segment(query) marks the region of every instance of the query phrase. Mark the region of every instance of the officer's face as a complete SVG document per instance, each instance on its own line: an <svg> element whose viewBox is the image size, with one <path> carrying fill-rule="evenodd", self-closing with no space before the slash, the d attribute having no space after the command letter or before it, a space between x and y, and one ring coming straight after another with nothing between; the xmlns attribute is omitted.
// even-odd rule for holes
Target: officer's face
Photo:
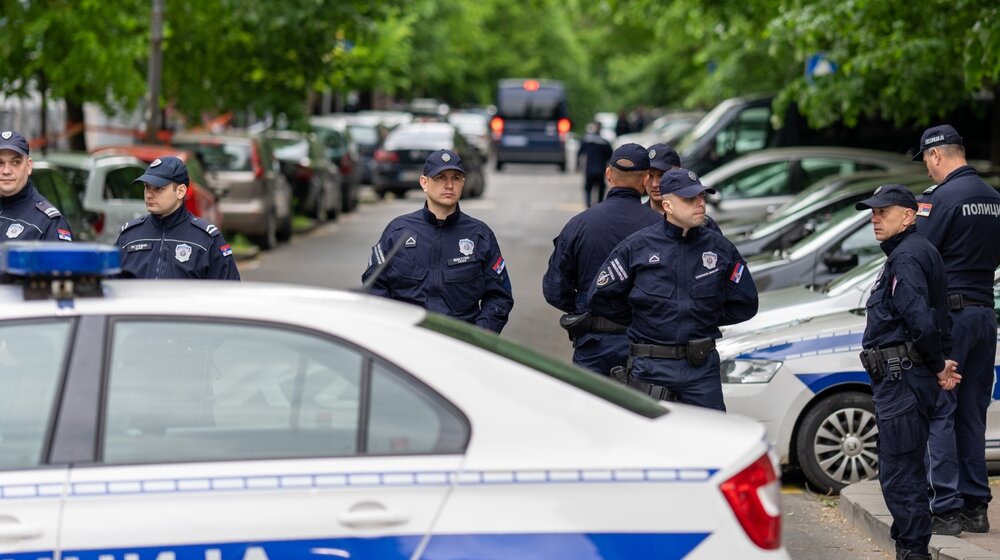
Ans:
<svg viewBox="0 0 1000 560"><path fill-rule="evenodd" d="M655 168L651 168L646 180L645 187L646 191L649 195L650 199L656 204L661 204L662 199L660 193L660 181L665 172Z"/></svg>
<svg viewBox="0 0 1000 560"><path fill-rule="evenodd" d="M31 173L32 167L32 160L28 157L22 155L12 150L0 150L0 196L12 196L20 192L26 184Z"/></svg>
<svg viewBox="0 0 1000 560"><path fill-rule="evenodd" d="M663 198L663 204L666 214L667 220L676 225L685 229L689 229L701 226L705 220L705 202L704 191L692 198L683 198L674 194L669 194Z"/></svg>
<svg viewBox="0 0 1000 560"><path fill-rule="evenodd" d="M446 170L441 173L432 177L421 176L420 183L427 196L429 203L444 209L454 208L460 199L465 183L465 174L456 170Z"/></svg>
<svg viewBox="0 0 1000 560"><path fill-rule="evenodd" d="M912 209L908 209L901 206L892 205L882 208L872 208L872 214L871 221L873 225L875 236L878 241L884 241L901 232L914 223L915 217L915 213Z"/></svg>
<svg viewBox="0 0 1000 560"><path fill-rule="evenodd" d="M166 216L177 210L183 202L187 189L186 185L180 185L172 183L161 189L147 183L145 184L144 195L147 211L154 215L161 216Z"/></svg>
<svg viewBox="0 0 1000 560"><path fill-rule="evenodd" d="M936 183L940 183L945 178L946 174L942 172L943 168L941 160L941 154L939 148L931 148L923 151L923 160L926 166L928 172L928 176Z"/></svg>

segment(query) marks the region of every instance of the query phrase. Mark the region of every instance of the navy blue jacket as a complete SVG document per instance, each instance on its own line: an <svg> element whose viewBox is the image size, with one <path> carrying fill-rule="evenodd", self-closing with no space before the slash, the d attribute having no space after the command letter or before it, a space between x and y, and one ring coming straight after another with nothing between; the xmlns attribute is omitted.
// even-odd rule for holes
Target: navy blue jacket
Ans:
<svg viewBox="0 0 1000 560"><path fill-rule="evenodd" d="M165 218L150 214L133 220L123 225L116 244L120 249L122 265L122 277L145 279L199 279L240 280L240 276L232 255L232 249L216 226L191 215L183 205Z"/></svg>
<svg viewBox="0 0 1000 560"><path fill-rule="evenodd" d="M0 197L0 242L28 240L72 241L72 233L69 225L60 212L38 192L29 180L19 193L9 197Z"/></svg>
<svg viewBox="0 0 1000 560"><path fill-rule="evenodd" d="M702 227L689 230L687 236L682 236L683 230L664 219L660 223L636 232L617 246L604 263L589 293L589 306L592 313L623 324L631 324L627 335L634 342L667 345L685 344L693 339L721 337L719 326L738 323L752 318L758 310L758 293L744 260L732 243L718 232Z"/></svg>
<svg viewBox="0 0 1000 560"><path fill-rule="evenodd" d="M884 242L880 246L888 257L867 301L867 323L862 343L865 349L897 345L906 342L912 343L931 372L940 372L952 347L950 310L947 301L947 281L943 259L935 247L912 226Z"/></svg>
<svg viewBox="0 0 1000 560"><path fill-rule="evenodd" d="M581 140L580 146L578 152L578 158L581 154L586 156L585 173L588 175L603 175L607 167L609 161L613 154L613 149L609 142L599 134L591 133L585 135Z"/></svg>
<svg viewBox="0 0 1000 560"><path fill-rule="evenodd" d="M642 202L640 194L630 188L611 188L604 200L571 218L553 241L554 246L543 281L543 295L549 304L567 313L583 313L587 311L586 295L606 258L622 240L639 230L661 222L664 218Z"/></svg>
<svg viewBox="0 0 1000 560"><path fill-rule="evenodd" d="M960 294L985 303L993 302L993 283L994 271L1000 263L1000 193L981 179L972 167L967 165L954 170L939 184L926 190L919 200L917 227L919 232L939 250L947 273L949 294Z"/></svg>
<svg viewBox="0 0 1000 560"><path fill-rule="evenodd" d="M373 294L418 305L432 311L466 321L499 333L506 323L513 304L512 289L505 262L494 234L486 224L457 210L441 223L425 204L423 209L393 219L385 229L378 243L373 247L367 268L361 278L366 282L378 266L385 262L386 256L398 243L403 245L375 281L371 288Z"/></svg>

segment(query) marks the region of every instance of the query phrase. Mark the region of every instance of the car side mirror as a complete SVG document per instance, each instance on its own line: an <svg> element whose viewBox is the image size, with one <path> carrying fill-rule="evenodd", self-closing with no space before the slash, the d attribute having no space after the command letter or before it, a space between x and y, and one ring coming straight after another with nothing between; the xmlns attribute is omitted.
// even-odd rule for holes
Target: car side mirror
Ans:
<svg viewBox="0 0 1000 560"><path fill-rule="evenodd" d="M838 273L847 271L857 266L859 263L858 255L846 253L840 251L837 251L824 255L823 262L830 272Z"/></svg>
<svg viewBox="0 0 1000 560"><path fill-rule="evenodd" d="M706 192L705 195L705 199L706 203L712 206L718 207L721 202L721 194L718 190L714 193L710 193Z"/></svg>

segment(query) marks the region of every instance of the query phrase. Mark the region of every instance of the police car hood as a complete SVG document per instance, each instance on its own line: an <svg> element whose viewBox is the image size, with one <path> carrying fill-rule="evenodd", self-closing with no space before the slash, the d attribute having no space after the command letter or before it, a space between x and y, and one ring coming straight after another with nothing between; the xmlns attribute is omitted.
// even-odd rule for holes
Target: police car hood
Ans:
<svg viewBox="0 0 1000 560"><path fill-rule="evenodd" d="M852 310L821 316L808 320L779 324L730 338L724 338L716 345L722 360L744 358L783 360L794 355L829 352L847 347L859 346L866 324L866 317L863 310Z"/></svg>

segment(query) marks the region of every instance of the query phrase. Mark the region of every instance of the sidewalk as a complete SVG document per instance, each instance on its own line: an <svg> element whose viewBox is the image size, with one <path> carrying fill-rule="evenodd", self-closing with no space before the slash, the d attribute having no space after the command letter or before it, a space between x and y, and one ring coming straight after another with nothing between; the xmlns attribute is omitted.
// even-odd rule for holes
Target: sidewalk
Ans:
<svg viewBox="0 0 1000 560"><path fill-rule="evenodd" d="M877 544L889 551L895 551L895 546L889 535L889 530L892 520L884 501L878 481L874 480L850 485L841 491L840 508L848 523L869 535ZM939 560L1000 560L1000 506L992 504L989 509L988 514L992 530L986 534L962 533L959 537L934 535L930 542L931 556Z"/></svg>

